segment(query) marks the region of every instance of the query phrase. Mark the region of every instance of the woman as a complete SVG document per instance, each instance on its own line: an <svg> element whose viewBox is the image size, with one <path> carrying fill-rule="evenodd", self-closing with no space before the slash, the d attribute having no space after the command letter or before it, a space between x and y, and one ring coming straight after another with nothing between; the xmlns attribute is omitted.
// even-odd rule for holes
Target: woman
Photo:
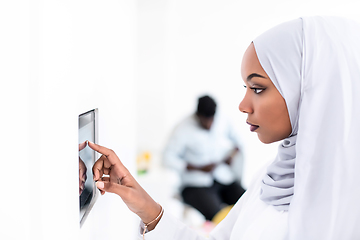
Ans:
<svg viewBox="0 0 360 240"><path fill-rule="evenodd" d="M358 176L360 169L360 160L356 151L359 145L360 119L360 93L360 27L352 21L334 17L308 17L284 23L266 32L253 41L244 54L241 70L247 93L239 106L240 110L248 115L247 121L251 131L256 132L261 142L268 143L282 140L275 160L264 167L254 179L252 184L227 216L211 233L210 239L222 240L249 239L299 240L320 239L333 240L360 239L360 190ZM176 239L196 240L205 239L174 219L143 190L122 164L113 151L89 142L90 147L104 155L94 165L95 180L103 195L105 191L117 193L134 213L135 211L146 225L144 237L148 240ZM103 173L110 174L110 178L101 178Z"/></svg>

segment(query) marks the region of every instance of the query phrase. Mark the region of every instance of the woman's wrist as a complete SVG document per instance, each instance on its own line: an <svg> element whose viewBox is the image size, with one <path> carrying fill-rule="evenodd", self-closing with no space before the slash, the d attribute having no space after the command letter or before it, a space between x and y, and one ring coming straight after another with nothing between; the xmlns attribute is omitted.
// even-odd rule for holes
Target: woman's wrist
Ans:
<svg viewBox="0 0 360 240"><path fill-rule="evenodd" d="M148 231L150 231L154 229L156 227L162 216L164 211L164 210L158 203L158 205L160 208L160 210L156 216L157 217L154 217L151 221L145 222L144 223L147 228Z"/></svg>
<svg viewBox="0 0 360 240"><path fill-rule="evenodd" d="M154 229L157 225L161 218L163 214L164 210L157 202L156 204L160 209L160 210L155 217L151 217L152 213L155 208L154 209L150 208L149 210L153 210L151 211L145 211L147 212L146 217L141 217L143 224L143 229L142 231L143 239L145 239L145 233ZM147 220L151 218L152 220L149 221Z"/></svg>
<svg viewBox="0 0 360 240"><path fill-rule="evenodd" d="M143 211L137 213L137 214L145 224L150 222L158 216L161 210L161 206L159 204L154 201L153 201L149 204L146 205L148 206L145 206Z"/></svg>

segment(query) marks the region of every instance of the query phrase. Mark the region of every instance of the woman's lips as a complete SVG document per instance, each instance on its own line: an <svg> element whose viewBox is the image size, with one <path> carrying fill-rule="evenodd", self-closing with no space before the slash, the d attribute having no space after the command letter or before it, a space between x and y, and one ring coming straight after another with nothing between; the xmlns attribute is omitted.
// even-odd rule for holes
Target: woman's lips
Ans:
<svg viewBox="0 0 360 240"><path fill-rule="evenodd" d="M248 122L246 123L250 125L250 131L254 132L255 131L260 127L258 125L254 125Z"/></svg>

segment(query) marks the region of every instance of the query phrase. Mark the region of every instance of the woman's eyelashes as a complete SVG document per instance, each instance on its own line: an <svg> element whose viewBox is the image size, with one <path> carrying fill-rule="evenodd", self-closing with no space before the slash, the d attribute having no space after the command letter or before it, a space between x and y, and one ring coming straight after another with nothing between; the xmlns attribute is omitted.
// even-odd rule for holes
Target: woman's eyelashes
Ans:
<svg viewBox="0 0 360 240"><path fill-rule="evenodd" d="M248 88L251 89L255 94L259 94L266 89L264 88L252 87ZM244 84L244 88L247 88L246 84L245 86Z"/></svg>
<svg viewBox="0 0 360 240"><path fill-rule="evenodd" d="M255 94L259 94L266 89L262 88L257 88L251 87L253 88L249 88L254 91Z"/></svg>

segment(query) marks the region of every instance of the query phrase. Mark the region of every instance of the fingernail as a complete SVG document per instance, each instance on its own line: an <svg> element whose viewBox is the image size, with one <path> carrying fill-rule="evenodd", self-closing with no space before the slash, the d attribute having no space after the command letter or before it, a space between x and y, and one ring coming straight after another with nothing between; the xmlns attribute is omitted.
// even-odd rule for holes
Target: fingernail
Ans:
<svg viewBox="0 0 360 240"><path fill-rule="evenodd" d="M96 186L100 189L103 189L104 187L104 183L102 182L98 182L100 181L96 182Z"/></svg>

